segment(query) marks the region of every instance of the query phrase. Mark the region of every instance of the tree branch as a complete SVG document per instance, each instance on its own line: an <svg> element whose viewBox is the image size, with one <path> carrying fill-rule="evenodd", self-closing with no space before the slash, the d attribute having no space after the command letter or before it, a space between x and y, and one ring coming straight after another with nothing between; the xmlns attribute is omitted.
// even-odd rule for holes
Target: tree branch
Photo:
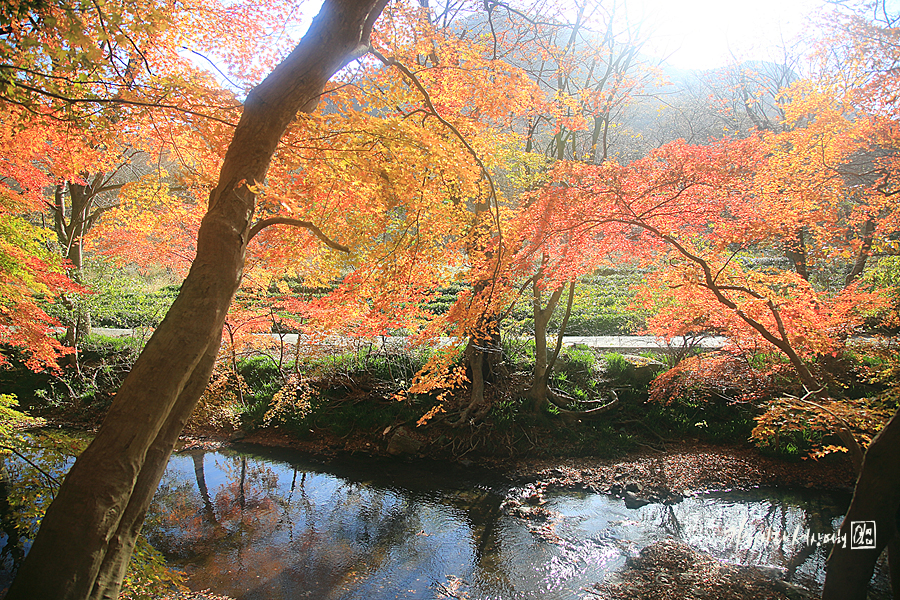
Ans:
<svg viewBox="0 0 900 600"><path fill-rule="evenodd" d="M567 301L566 311L564 314L557 337L556 345L553 354L548 360L546 371L548 374L552 371L559 356L563 342L563 338L573 305L574 296L575 280L569 282L569 291Z"/></svg>
<svg viewBox="0 0 900 600"><path fill-rule="evenodd" d="M493 204L497 204L496 188L491 174L475 150L456 127L442 116L435 107L428 92L413 72L403 64L396 60L388 58L373 48L369 48L369 52L385 65L395 67L402 72L405 77L409 79L422 96L429 113L433 116L452 132L455 137L460 141L479 167L488 183ZM502 236L499 217L499 206L497 206L497 214L493 216L497 227L498 236ZM502 246L502 240L498 247Z"/></svg>
<svg viewBox="0 0 900 600"><path fill-rule="evenodd" d="M172 110L185 114L215 121L230 127L236 127L236 124L221 118L173 105L153 102L146 102L116 98L74 98L55 93L19 82L15 82L14 86L42 96L59 100L69 104L115 104ZM25 107L23 102L18 102L4 95L2 98Z"/></svg>
<svg viewBox="0 0 900 600"><path fill-rule="evenodd" d="M48 480L53 486L50 487L52 496L54 489L60 487L60 481L55 477L36 464L23 454L16 448L12 446L4 444L0 444L0 448L6 449L14 454L34 468Z"/></svg>
<svg viewBox="0 0 900 600"><path fill-rule="evenodd" d="M828 414L837 422L838 430L837 435L848 448L854 468L856 473L859 473L862 467L865 451L856 439L848 422L838 414L821 404L807 399L811 396L815 396L822 392L821 388L818 390L808 390L806 394L801 398L791 398L802 404L810 405Z"/></svg>
<svg viewBox="0 0 900 600"><path fill-rule="evenodd" d="M282 224L305 228L311 232L324 243L328 246L334 249L342 252L349 253L350 249L348 247L333 241L329 238L315 225L308 221L284 217L272 217L257 222L250 230L248 236L248 243L257 234L265 228L273 225Z"/></svg>

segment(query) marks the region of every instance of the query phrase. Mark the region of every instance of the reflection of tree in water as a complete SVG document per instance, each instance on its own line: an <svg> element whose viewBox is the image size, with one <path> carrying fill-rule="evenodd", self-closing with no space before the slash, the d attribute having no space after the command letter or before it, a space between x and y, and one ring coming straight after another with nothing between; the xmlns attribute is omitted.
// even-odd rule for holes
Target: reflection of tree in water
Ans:
<svg viewBox="0 0 900 600"><path fill-rule="evenodd" d="M206 476L213 471L201 456L193 455L193 478L170 468L154 501L151 520L154 540L170 553L195 566L188 568L195 586L216 588L251 597L278 598L306 590L321 597L338 590L347 591L366 584L386 563L402 555L402 564L412 573L421 573L421 562L434 558L417 543L425 527L414 504L401 494L360 483L348 483L329 476L286 469L275 470L251 458L237 457L216 461L216 481L224 477L224 484L210 487Z"/></svg>
<svg viewBox="0 0 900 600"><path fill-rule="evenodd" d="M829 534L835 531L834 520L842 514L842 508L824 497L806 498L786 493L777 496L749 497L750 502L706 501L702 499L687 499L684 503L671 506L658 505L647 510L650 520L656 523L662 531L695 547L732 562L750 565L777 566L786 570L786 579L790 579L817 552L817 548L806 544L808 533ZM732 492L731 497L740 496L740 492Z"/></svg>
<svg viewBox="0 0 900 600"><path fill-rule="evenodd" d="M204 454L199 452L193 452L191 455L194 466L195 478L203 505L203 515L210 524L218 525L218 520L209 494L205 476Z"/></svg>
<svg viewBox="0 0 900 600"><path fill-rule="evenodd" d="M13 513L12 506L9 500L12 484L5 462L4 458L0 456L0 529L6 537L4 544L0 553L0 567L14 571L18 567L24 555L23 541L19 531L19 524Z"/></svg>
<svg viewBox="0 0 900 600"><path fill-rule="evenodd" d="M460 584L480 582L492 587L507 589L514 589L510 574L507 569L510 564L504 558L504 549L503 540L499 530L499 525L503 512L501 508L502 497L484 490L446 494L442 500L460 510L470 530L474 547L473 570L468 582L462 581L457 577L449 577L448 583L438 582L437 588L446 596L455 596L457 588L466 586Z"/></svg>
<svg viewBox="0 0 900 600"><path fill-rule="evenodd" d="M249 530L264 532L273 528L277 515L269 494L277 479L269 467L257 463L248 465L246 457L229 457L216 464L216 471L225 475L226 483L210 492L206 478L205 453L195 452L190 454L193 467L193 481L174 470L167 470L159 487L145 525L145 531L153 544L171 556L186 559L205 554L220 545L233 546L240 543Z"/></svg>
<svg viewBox="0 0 900 600"><path fill-rule="evenodd" d="M471 487L449 488L447 479L427 472L414 481L373 472L374 483L366 474L345 479L275 462L266 464L251 457L216 458L200 455L176 457L179 467L168 470L154 505L154 541L165 542L165 548L188 572L194 589L210 588L240 598L370 598L398 592L410 597L431 598L450 594L475 596L505 590L515 596L523 585L522 576L531 577L535 567L522 562L520 545L528 542L529 536L508 538L500 496L487 488ZM530 558L548 559L560 552L541 543L541 548L528 550Z"/></svg>

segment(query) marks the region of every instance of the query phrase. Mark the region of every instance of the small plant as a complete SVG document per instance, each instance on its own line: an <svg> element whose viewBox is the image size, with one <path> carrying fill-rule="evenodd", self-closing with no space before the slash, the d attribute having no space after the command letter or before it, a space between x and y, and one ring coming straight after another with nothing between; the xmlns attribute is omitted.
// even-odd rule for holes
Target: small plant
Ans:
<svg viewBox="0 0 900 600"><path fill-rule="evenodd" d="M630 368L630 364L624 356L618 353L608 353L603 356L603 360L606 372L609 377L615 380L621 380L626 378Z"/></svg>
<svg viewBox="0 0 900 600"><path fill-rule="evenodd" d="M817 459L834 452L854 452L853 446L858 444L858 449L863 451L895 412L895 407L888 407L867 398L854 399L850 398L824 400L817 398L810 400L808 393L803 399L785 395L768 403L764 412L757 417L757 424L752 433L753 440L761 447L777 453L784 453L787 448L795 447L797 455Z"/></svg>
<svg viewBox="0 0 900 600"><path fill-rule="evenodd" d="M520 397L513 399L507 399L499 400L493 403L491 409L491 419L493 423L499 426L507 426L515 422L519 416L523 405L523 401Z"/></svg>
<svg viewBox="0 0 900 600"><path fill-rule="evenodd" d="M587 346L576 346L565 349L560 358L551 376L551 386L566 394L574 403L569 408L574 410L578 409L577 403L586 401L597 395L601 377L596 357L593 352Z"/></svg>

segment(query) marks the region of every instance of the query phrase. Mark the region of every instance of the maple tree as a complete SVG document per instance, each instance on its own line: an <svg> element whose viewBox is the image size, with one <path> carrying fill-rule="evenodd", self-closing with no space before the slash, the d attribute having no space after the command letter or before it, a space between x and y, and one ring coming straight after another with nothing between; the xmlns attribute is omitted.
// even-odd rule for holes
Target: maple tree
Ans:
<svg viewBox="0 0 900 600"><path fill-rule="evenodd" d="M757 347L760 340L778 349L787 357L809 394L793 402L818 411L842 439L862 473L857 491L860 506L871 509L872 461L883 467L896 416L872 442L864 463L861 445L847 423L856 419L853 406L838 402L823 403L829 396L811 366L814 357L840 351L849 335L865 316L884 306L884 298L863 288L858 280L875 248L890 251L895 234L894 170L894 116L882 101L842 75L833 80L798 82L786 94L784 127L745 140L701 147L672 143L625 167L609 165L604 168L558 164L544 196L579 206L580 212L568 228L557 226L561 232L614 222L631 228L620 233L663 255L665 268L657 271L643 298L657 311L650 325L667 337L701 329L726 334L739 345ZM848 584L845 552L834 551L828 565L833 573L826 596L837 598L866 589L864 583ZM790 256L790 267L758 260L760 251ZM776 403L759 427L769 427L785 414ZM895 502L882 512L887 520L893 518ZM877 552L852 561L857 565L877 556ZM862 515L854 505L850 514ZM847 268L835 268L843 260Z"/></svg>
<svg viewBox="0 0 900 600"><path fill-rule="evenodd" d="M597 163L629 153L628 143L614 143L626 108L654 70L642 61L639 53L647 38L642 21L629 14L627 5L615 3L608 5L580 4L574 23L559 26L540 46L540 58L531 68L532 75L550 88L547 101L529 120L525 137L525 152L544 146L544 154L550 159ZM523 234L516 260L526 275L530 275L536 354L534 380L526 395L532 399L535 412L546 406L551 400L565 412L568 401L549 390L548 380L560 351L562 338L570 314L576 279L596 268L612 250L599 235L572 234L570 227L559 228L557 219L572 208L552 203L535 203L526 195L523 199L527 207L518 224ZM547 327L567 287L568 291L566 306L554 351L547 356ZM613 404L580 413L585 418L601 414ZM550 294L545 306L542 296L545 289Z"/></svg>
<svg viewBox="0 0 900 600"><path fill-rule="evenodd" d="M341 231L341 239L353 249L352 255L311 259L301 254L308 243L299 243L296 231L273 228L260 234L260 263L277 273L285 271L273 265L303 264L302 281L313 284L341 278L334 292L301 308L314 331L369 336L401 330L419 334L419 343L447 334L465 344L486 322L464 294L449 319L436 319L421 307L442 285L465 278L469 280L490 236L501 225L503 196L491 176L518 144L515 136L508 133L514 118L528 110L539 92L522 71L493 56L487 43L457 36L452 30L437 28L428 10L397 5L385 13L385 23L374 40L376 62L362 64L352 75L352 85L339 85L327 97L334 110L305 118L286 132L284 152L277 153L260 201L260 215L266 220L328 223L326 233ZM316 260L316 269L308 269L309 260ZM293 174L302 168L302 179Z"/></svg>
<svg viewBox="0 0 900 600"><path fill-rule="evenodd" d="M272 52L253 52L266 30L290 22L288 9L258 11L247 6L210 3L170 11L153 2L124 6L102 2L79 4L45 2L18 4L2 17L0 77L4 82L2 122L11 133L2 148L3 175L10 186L38 197L44 194L43 204L27 206L30 217L47 211L71 280L82 284L86 242L102 214L117 205L117 193L144 163L160 160L178 138L178 147L174 155L186 172L197 172L196 152L187 153L185 126L193 130L193 139L220 138L229 112L233 113L240 104L178 53L189 48L193 53L214 52L224 65L239 65L250 80L255 76L247 56L257 56L256 69L272 63ZM85 304L76 292L58 295L70 314L65 321L67 345L77 349L77 341L89 330L90 318ZM239 27L221 19L242 13L252 24ZM231 33L234 44L222 45L212 33ZM202 114L205 118L200 123L189 119Z"/></svg>
<svg viewBox="0 0 900 600"><path fill-rule="evenodd" d="M256 195L251 189L254 181L264 181L270 158L284 130L300 109L311 110L326 81L364 46L370 29L382 6L372 3L326 4L301 45L249 93L235 137L224 160L219 184L210 196L209 209L200 228L197 255L177 301L148 344L119 393L97 438L75 464L43 521L40 532L9 593L8 598L41 596L63 598L111 597L116 594L145 511L177 436L207 381L218 349L225 312L238 285ZM69 506L81 506L84 518L72 523ZM43 567L50 562L58 566L50 578ZM76 542L83 552L70 552ZM241 235L230 234L237 228Z"/></svg>
<svg viewBox="0 0 900 600"><path fill-rule="evenodd" d="M448 315L451 327L469 339L466 351L471 398L461 409L457 424L481 419L491 407L484 395L485 384L494 381L500 368L499 324L508 307L526 287L532 296L536 338L535 407L547 400L547 380L560 347L547 359L547 326L567 284L572 292L575 278L590 269L584 261L579 270L558 257L550 261L550 241L527 238L537 234L533 220L547 219L528 208L530 201L524 194L528 188L540 184L547 162L567 157L592 162L605 160L610 153L612 134L632 93L639 88L644 73L637 56L644 40L640 24L627 21L625 5L615 4L578 3L573 20L552 12L553 7L536 7L524 13L501 4L490 7L482 36L490 41L490 57L500 57L520 67L541 94L533 99L531 109L512 125L520 143L494 174L504 195L491 228L468 246L472 294L463 294ZM412 388L417 391L429 389L425 377ZM455 385L460 374L448 375L448 385ZM544 307L542 294L545 288L551 296ZM447 354L434 360L447 362ZM571 260L576 253L562 253Z"/></svg>
<svg viewBox="0 0 900 600"><path fill-rule="evenodd" d="M95 498L96 489L95 485L97 481L103 481L103 485L109 485L121 490L113 493L106 497L122 504L118 513L122 518L120 522L108 524L114 527L118 526L120 533L118 537L114 537L113 541L109 543L109 529L96 523L89 519L90 523L85 531L93 532L86 537L74 532L70 526L65 523L65 509L59 509L62 518L57 518L55 527L53 514L56 509L51 508L43 524L42 528L32 552L21 570L13 589L10 593L10 597L20 594L31 595L35 592L37 585L47 590L47 586L61 585L52 592L47 592L50 596L59 597L99 597L108 595L116 590L134 540L134 534L139 527L142 515L153 489L173 443L178 430L189 412L191 407L204 386L209 375L209 369L212 365L208 358L204 358L198 371L187 387L189 399L183 401L175 415L168 415L173 404L187 382L184 377L173 376L171 393L161 393L161 406L156 408L150 408L148 404L143 410L149 409L148 417L157 424L145 429L141 425L142 432L139 436L145 438L145 445L134 446L136 453L133 457L122 457L119 466L127 470L136 469L133 473L139 472L146 456L147 448L156 439L158 449L150 453L156 458L143 468L144 475L136 480L135 476L126 476L124 481L131 481L132 485L136 483L139 491L135 494L130 486L122 490L118 487L123 480L119 477L111 475L107 466L90 465L74 469L59 497L64 498L67 494L78 494L79 484L79 476L75 473L82 472L82 484L91 481L84 490L91 496ZM127 76L124 81L120 78L117 85L109 82L114 79L114 75L124 75L124 69L141 61L146 60L145 66L155 64L150 58L160 60L171 58L171 54L153 52L160 48L171 48L171 46L154 46L152 41L159 41L158 37L150 36L152 39L135 36L110 39L104 31L92 30L87 32L81 31L77 36L79 42L86 42L81 46L74 44L67 48L66 52L72 53L79 49L84 50L85 54L82 58L87 64L95 62L107 70L101 73L97 70L86 71L97 77L96 85L87 85L82 88L73 84L71 80L59 72L74 61L68 61L64 64L57 62L53 53L58 52L51 38L53 34L64 39L71 32L62 27L63 36L59 36L59 31L54 32L53 27L56 18L63 17L72 21L66 20L63 25L74 24L78 27L82 26L81 20L77 14L78 9L66 12L65 7L50 6L47 12L41 14L38 19L19 21L12 23L8 39L14 42L11 46L10 53L20 60L12 67L8 67L9 71L14 69L34 75L30 78L22 78L23 84L11 88L13 92L7 94L7 100L30 108L38 103L34 98L59 100L59 103L49 102L51 112L53 117L62 117L68 109L103 105L109 102L115 102L117 106L144 107L149 104L154 108L173 111L182 115L191 115L201 112L193 109L191 100L195 100L197 96L187 98L178 106L169 105L161 100L171 88L162 91L159 87L154 88L152 85L142 86L140 82L146 82L151 80L135 78L132 82ZM339 46L314 42L307 47L314 48L320 53L327 53L335 52L334 60L325 64L320 63L314 72L319 74L306 79L307 87L300 90L289 92L286 109L281 113L281 117L275 120L279 122L268 136L260 135L258 126L268 129L267 123L271 122L273 116L266 110L266 117L259 120L257 125L247 125L248 116L254 114L254 108L248 108L248 104L252 107L255 99L268 93L280 94L279 88L293 87L285 81L280 79L285 70L292 64L290 57L283 62L280 70L276 70L274 75L268 77L268 85L258 86L251 92L245 105L242 118L245 126L237 128L238 140L231 145L232 149L242 147L242 143L249 143L249 150L245 146L244 150L252 155L257 152L256 148L262 148L262 160L250 161L250 169L241 181L235 180L229 182L227 174L235 163L235 157L226 158L220 191L214 193L210 206L214 208L211 212L215 214L235 202L234 200L229 200L222 205L218 205L215 198L236 184L244 190L243 198L252 204L252 200L255 195L250 189L253 181L265 180L264 173L269 161L267 155L271 155L284 127L291 121L297 110L304 107L311 108L310 101L316 98L325 82L352 54L362 40L364 40L372 21L379 11L372 11L370 6L347 7L347 12L336 11L333 7L328 7L323 11L324 16L317 22L321 24L323 20L330 19L328 23L317 28L313 27L312 34L306 38L313 38L317 36L326 35L337 44L340 37L330 37L335 35L343 36L345 46L341 50ZM145 358L143 363L148 363L162 358L175 364L176 369L186 369L188 373L195 368L197 364L196 360L183 360L176 355L185 352L197 351L196 358L198 359L202 356L211 356L215 354L208 352L209 344L218 347L220 331L209 332L200 335L198 331L193 332L196 336L180 330L182 326L172 321L179 321L170 314L165 326L160 328L148 346L149 350L144 353ZM170 370L150 367L141 369L141 360L132 372L132 377L138 380L140 379L139 373L144 369L145 375L144 383L131 387L131 392L123 388L117 397L117 401L107 421L110 425L105 429L110 433L98 436L96 445L85 455L89 458L80 459L81 464L90 463L92 454L101 460L101 463L107 463L109 456L118 454L114 451L111 455L101 447L106 443L113 443L123 435L128 436L127 425L123 429L120 424L115 424L117 411L128 422L145 422L140 418L135 419L134 409L143 403L125 400L137 388L144 387L144 392L139 392L139 396L146 392L147 384L151 381L156 379L157 373ZM61 575L53 582L49 582L45 576L40 575L36 578L28 577L29 563L40 569L42 564L46 564L47 557L40 558L41 552L40 547L51 549L55 545L58 549L69 545L63 541L64 537L60 530L70 530L82 545L89 539L97 539L97 545L93 546L97 550L87 552L78 557L69 556L74 559L73 563L78 562L84 557L94 565L86 568L60 569ZM203 280L209 280L201 273L212 266L199 267L206 262L205 256L217 257L211 262L219 264L221 269L227 262L226 257L215 250L215 245L203 244L211 237L216 238L216 234L204 233L209 230L219 231L225 236L220 240L227 245L223 240L232 239L226 233L215 225L216 219L208 213L206 220L207 224L205 228L201 225L200 232L200 242L198 246L198 258L194 261L192 269L193 277L188 277L187 291L181 294L182 301L176 301L176 307L191 303L183 298L193 295L199 300L201 305L209 306L210 291L203 283L199 288L189 283L198 279ZM156 358L151 360L148 356L154 354L152 348L160 344L164 346L172 344L161 340L167 339L172 340L173 334L175 339L184 340L186 333L188 338L194 338L194 342L186 347L180 343L176 343L171 347L180 348L180 352L173 353L156 351ZM219 300L224 302L227 307L234 289L228 292L228 281L239 281L240 268L237 268L238 279L218 276L213 278L221 283L216 286L221 288L222 292L219 296ZM217 27L224 30L216 33L227 33L227 29L234 27L235 39L246 39L235 33L246 24L236 22L232 19L218 19L212 22ZM109 17L110 12L104 12L100 4L95 4L97 14L92 16L99 17L91 22L100 30L104 28L103 17ZM41 43L40 50L45 51L45 55L40 52L28 52L34 49L34 44L28 49L22 49L22 41L29 38L40 39ZM300 63L301 73L304 68L304 59L309 57L304 55L304 47L294 52L293 64ZM209 315L214 321L208 321L207 324L219 321L213 330L221 330L221 319L224 315L224 311L214 311ZM147 18L140 22L145 29L141 29L136 33L150 32L153 23L158 22L151 18ZM127 42L129 48L135 50L130 56L127 47L124 51L119 46L112 50L113 40ZM220 217L226 220L231 217L240 219L240 213L227 212ZM246 53L247 47L238 50L233 56L252 56L252 53ZM203 327L192 317L187 317L190 327L194 329L198 326ZM189 14L189 10L187 13L160 13L160 20L164 16L172 21L172 15ZM156 75L151 67L140 71L140 73L149 75L151 79ZM201 10L200 13L204 19L214 16L208 10ZM93 514L100 516L106 513L106 508L98 508ZM214 113L205 115L212 121L222 123L223 119L216 120ZM112 23L119 24L126 22L130 25L135 24L131 20L118 21L114 19ZM170 424L162 433L160 429L168 417ZM246 132L249 128L253 132L247 137L241 138L241 132ZM31 60L34 56L49 56L45 59L40 59L36 62ZM118 96L110 99L109 85ZM356 23L366 25L360 29L358 24L355 32L352 23ZM247 167L246 161L241 157L237 162ZM236 102L225 108L233 111L236 106ZM148 95L137 99L134 94L145 93ZM243 255L243 251L239 250L237 254L231 254L236 258ZM130 500L132 508L128 510L123 510ZM109 75L109 79L101 81L101 75ZM211 97L201 95L203 100L208 102ZM56 506L64 506L66 502L56 502ZM160 401L160 397L154 393L155 402ZM47 542L41 542L42 538L49 541L50 547L46 546ZM61 90L58 86L62 81L65 89ZM247 80L254 83L252 73ZM146 44L137 43L146 39ZM105 48L109 50L108 55L104 53ZM252 210L245 216L248 217L252 214ZM189 349L191 345L196 346L193 350ZM47 31L43 31L40 27L46 27ZM228 191L225 194L230 196L232 192ZM172 312L179 312L177 307ZM317 52L309 52L311 56ZM55 14L56 9L61 13ZM105 43L109 38L110 44ZM159 79L152 82L159 83ZM41 34L50 34L42 37ZM264 73L266 68L259 72ZM316 57L312 56L314 63ZM34 22L38 23L33 28ZM80 505L80 500L75 503ZM93 491L87 491L93 487ZM99 534L99 538L93 537ZM67 86L72 83L72 87Z"/></svg>
<svg viewBox="0 0 900 600"><path fill-rule="evenodd" d="M627 228L619 231L634 256L654 247L667 264L650 279L656 291L643 297L655 314L649 322L656 333L669 337L697 330L711 330L728 336L739 346L761 339L785 354L808 391L822 390L821 383L808 364L809 358L839 350L852 330L868 312L881 305L879 297L851 284L836 292L817 290L797 273L774 266L756 266L752 253L783 244L783 225L790 231L787 204L795 197L771 192L769 177L778 166L779 153L771 152L765 137L757 137L698 148L674 142L623 168L611 165L601 168L570 164L556 167L553 177L559 184L548 187L543 194L580 208L568 230L613 223ZM847 439L849 450L861 453L851 437ZM660 294L673 299L668 303L657 303ZM778 205L763 207L767 201Z"/></svg>
<svg viewBox="0 0 900 600"><path fill-rule="evenodd" d="M85 243L91 230L103 213L114 206L116 191L122 187L120 172L128 167L137 150L125 148L119 158L122 162L115 164L118 152L109 146L115 145L116 132L104 131L104 141L88 138L85 131L74 125L64 127L40 117L27 118L14 108L6 105L3 121L16 131L6 139L2 151L2 172L7 185L24 191L31 199L30 210L21 213L36 221L35 215L48 213L59 254L65 259L66 270L70 279L77 284L84 284ZM89 329L91 319L80 294L62 294L61 301L67 309L66 328L66 345L77 350L77 342Z"/></svg>
<svg viewBox="0 0 900 600"><path fill-rule="evenodd" d="M35 371L57 367L57 360L69 352L56 338L52 329L59 322L46 313L40 300L47 301L64 294L78 295L85 291L66 277L65 266L58 256L46 249L47 236L45 231L31 223L20 215L35 207L33 200L4 184L0 184L0 272L3 278L0 287L0 340L4 350L0 355L0 366L8 364L7 352L12 348L24 353L26 366Z"/></svg>

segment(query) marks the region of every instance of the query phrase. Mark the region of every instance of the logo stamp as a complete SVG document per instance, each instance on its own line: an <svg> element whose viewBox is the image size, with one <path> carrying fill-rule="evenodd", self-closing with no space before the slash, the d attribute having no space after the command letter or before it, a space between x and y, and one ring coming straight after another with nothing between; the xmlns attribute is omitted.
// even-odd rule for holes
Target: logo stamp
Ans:
<svg viewBox="0 0 900 600"><path fill-rule="evenodd" d="M850 527L851 539L851 549L875 549L876 545L876 521L851 521Z"/></svg>

